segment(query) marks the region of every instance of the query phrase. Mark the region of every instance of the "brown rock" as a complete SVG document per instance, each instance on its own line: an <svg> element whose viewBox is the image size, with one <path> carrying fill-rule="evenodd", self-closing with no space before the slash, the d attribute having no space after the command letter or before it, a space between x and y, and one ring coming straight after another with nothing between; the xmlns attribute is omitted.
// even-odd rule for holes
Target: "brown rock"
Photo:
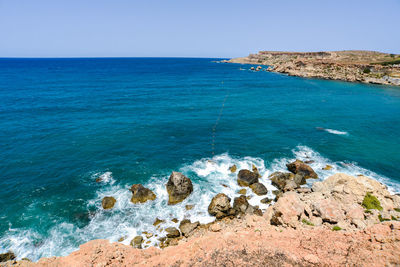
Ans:
<svg viewBox="0 0 400 267"><path fill-rule="evenodd" d="M242 195L246 195L247 191L246 189L241 189L237 192Z"/></svg>
<svg viewBox="0 0 400 267"><path fill-rule="evenodd" d="M132 195L131 202L135 204L138 203L144 203L149 200L154 200L156 199L156 195L149 189L140 184L133 184L130 190L132 193Z"/></svg>
<svg viewBox="0 0 400 267"><path fill-rule="evenodd" d="M183 236L187 237L201 224L198 222L191 223L191 221L186 219L181 221L179 228Z"/></svg>
<svg viewBox="0 0 400 267"><path fill-rule="evenodd" d="M169 227L164 230L168 233L167 234L166 236L169 238L175 238L180 236L180 233L178 229L174 227Z"/></svg>
<svg viewBox="0 0 400 267"><path fill-rule="evenodd" d="M191 194L193 190L193 186L191 180L185 176L181 173L177 172L172 172L172 173L166 185L167 191L169 195L168 205L173 205L181 202Z"/></svg>
<svg viewBox="0 0 400 267"><path fill-rule="evenodd" d="M130 245L136 248L142 249L140 248L142 248L143 238L142 236L136 236L135 239L134 237L130 243Z"/></svg>
<svg viewBox="0 0 400 267"><path fill-rule="evenodd" d="M237 214L241 213L244 214L248 208L249 206L249 204L246 197L243 195L240 196L235 198L234 199L233 208L236 212Z"/></svg>
<svg viewBox="0 0 400 267"><path fill-rule="evenodd" d="M179 220L177 218L173 218L171 221L175 223L177 223Z"/></svg>
<svg viewBox="0 0 400 267"><path fill-rule="evenodd" d="M237 168L237 167L238 166L234 165L229 168L229 169L231 172L232 173L236 172Z"/></svg>
<svg viewBox="0 0 400 267"><path fill-rule="evenodd" d="M306 179L309 178L318 178L318 176L310 166L299 160L297 160L293 162L286 165L288 169L288 170L295 174L302 174Z"/></svg>
<svg viewBox="0 0 400 267"><path fill-rule="evenodd" d="M102 205L103 209L107 210L108 209L112 209L114 206L116 202L116 199L113 197L104 197L102 201Z"/></svg>
<svg viewBox="0 0 400 267"><path fill-rule="evenodd" d="M260 202L264 204L268 204L272 202L272 199L270 199L267 197L260 200Z"/></svg>
<svg viewBox="0 0 400 267"><path fill-rule="evenodd" d="M5 253L0 254L0 262L4 262L8 261L13 260L16 258L15 254L13 252L10 251Z"/></svg>
<svg viewBox="0 0 400 267"><path fill-rule="evenodd" d="M213 198L208 208L208 211L210 215L214 216L218 219L220 219L229 215L229 210L231 209L230 202L231 199L223 193L219 193Z"/></svg>
<svg viewBox="0 0 400 267"><path fill-rule="evenodd" d="M268 192L267 188L261 183L258 182L258 183L251 184L250 187L255 194L258 195L266 195Z"/></svg>
<svg viewBox="0 0 400 267"><path fill-rule="evenodd" d="M242 186L250 186L250 185L258 182L258 174L248 170L244 169L243 169L239 171L237 180L239 185Z"/></svg>
<svg viewBox="0 0 400 267"><path fill-rule="evenodd" d="M153 224L153 226L156 226L160 224L165 222L165 220L162 220L158 218L156 218Z"/></svg>
<svg viewBox="0 0 400 267"><path fill-rule="evenodd" d="M194 205L185 205L185 209L188 210L192 210L194 207Z"/></svg>
<svg viewBox="0 0 400 267"><path fill-rule="evenodd" d="M332 166L331 165L327 165L323 168L321 169L326 170L331 170L332 168Z"/></svg>

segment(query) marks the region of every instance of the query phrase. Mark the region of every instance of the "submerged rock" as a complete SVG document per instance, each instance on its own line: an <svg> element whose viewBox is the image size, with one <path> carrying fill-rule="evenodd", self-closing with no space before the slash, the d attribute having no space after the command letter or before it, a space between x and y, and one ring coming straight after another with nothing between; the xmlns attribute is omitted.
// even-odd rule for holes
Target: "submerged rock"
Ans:
<svg viewBox="0 0 400 267"><path fill-rule="evenodd" d="M237 192L242 195L246 195L247 191L246 189L241 189Z"/></svg>
<svg viewBox="0 0 400 267"><path fill-rule="evenodd" d="M271 199L267 197L262 199L261 198L260 203L264 204L268 204L272 202L273 199Z"/></svg>
<svg viewBox="0 0 400 267"><path fill-rule="evenodd" d="M231 199L223 193L220 193L213 197L213 198L208 208L208 211L210 215L214 216L218 219L228 216L231 208L230 203Z"/></svg>
<svg viewBox="0 0 400 267"><path fill-rule="evenodd" d="M188 237L193 231L194 230L201 224L198 222L191 223L191 221L187 219L181 221L179 228L183 236Z"/></svg>
<svg viewBox="0 0 400 267"><path fill-rule="evenodd" d="M130 190L132 193L132 195L131 202L135 204L138 203L144 203L149 200L154 200L156 199L156 195L150 189L146 188L141 184L133 184Z"/></svg>
<svg viewBox="0 0 400 267"><path fill-rule="evenodd" d="M179 172L172 172L172 173L166 185L167 191L169 195L168 205L173 205L181 202L191 194L193 190L193 186L191 180Z"/></svg>
<svg viewBox="0 0 400 267"><path fill-rule="evenodd" d="M134 237L130 243L130 245L136 248L142 249L140 248L142 248L143 238L142 236L138 236Z"/></svg>
<svg viewBox="0 0 400 267"><path fill-rule="evenodd" d="M185 205L185 209L188 210L192 210L194 207L194 205Z"/></svg>
<svg viewBox="0 0 400 267"><path fill-rule="evenodd" d="M108 209L112 209L114 206L116 202L116 199L113 197L104 197L102 201L102 205L103 209L107 210Z"/></svg>
<svg viewBox="0 0 400 267"><path fill-rule="evenodd" d="M266 195L268 192L267 188L261 183L257 182L258 183L251 184L250 187L255 194L258 195Z"/></svg>
<svg viewBox="0 0 400 267"><path fill-rule="evenodd" d="M258 182L259 174L251 171L249 170L243 169L241 170L240 170L237 177L237 181L240 186L250 186L250 185Z"/></svg>
<svg viewBox="0 0 400 267"><path fill-rule="evenodd" d="M16 256L13 252L9 251L8 252L0 254L0 262L4 262L8 261L13 260L17 257Z"/></svg>
<svg viewBox="0 0 400 267"><path fill-rule="evenodd" d="M321 169L326 170L331 170L332 168L332 166L331 165L327 165L323 168Z"/></svg>
<svg viewBox="0 0 400 267"><path fill-rule="evenodd" d="M300 160L295 160L294 162L286 164L287 167L289 171L295 174L299 174L303 175L306 179L309 178L318 178L318 176L315 172L311 167Z"/></svg>

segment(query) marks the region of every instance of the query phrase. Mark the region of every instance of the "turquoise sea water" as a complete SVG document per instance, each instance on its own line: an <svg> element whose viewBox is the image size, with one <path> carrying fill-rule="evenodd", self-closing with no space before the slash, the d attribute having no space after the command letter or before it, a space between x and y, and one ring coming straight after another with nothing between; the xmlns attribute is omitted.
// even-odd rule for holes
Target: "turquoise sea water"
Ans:
<svg viewBox="0 0 400 267"><path fill-rule="evenodd" d="M115 241L124 236L126 244L141 231L157 232L152 225L155 218L166 219L168 225L175 225L169 219L185 217L203 222L213 220L206 212L208 203L214 194L224 192L234 197L238 188L234 176L226 169L234 163L241 168L250 168L254 163L263 175L262 182L272 189L267 177L272 171L285 169L285 163L295 158L315 160L312 166L323 179L338 171L356 175L362 173L386 183L392 191L400 192L400 88L393 87L291 77L275 73L250 71L248 65L218 64L212 59L140 58L109 59L0 59L0 252L12 249L19 258L26 257L36 260L42 256L65 255L74 250L81 244L92 239L103 238ZM182 203L172 207L168 205L164 186L172 170L185 172L194 182L194 193ZM135 183L142 183L156 192L158 200L141 205L131 204L128 188ZM115 208L109 212L101 210L101 199L105 196L113 196L118 199ZM183 207L187 204L196 204L195 209L188 211ZM321 170L327 163L335 167L330 171ZM260 198L252 197L251 204L259 204ZM101 176L104 182L96 183L95 179ZM158 241L154 236L152 245Z"/></svg>

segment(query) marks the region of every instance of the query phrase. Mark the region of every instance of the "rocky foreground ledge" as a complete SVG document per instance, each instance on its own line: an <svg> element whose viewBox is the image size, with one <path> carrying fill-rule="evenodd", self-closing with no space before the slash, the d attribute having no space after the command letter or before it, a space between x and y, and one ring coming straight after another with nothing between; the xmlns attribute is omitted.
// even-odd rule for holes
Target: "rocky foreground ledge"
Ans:
<svg viewBox="0 0 400 267"><path fill-rule="evenodd" d="M79 250L65 257L42 258L36 263L25 261L7 261L1 266L250 266L393 266L398 266L400 262L400 196L391 194L383 184L364 176L355 177L339 173L334 175L323 181L315 182L311 188L299 186L309 179L315 178L316 174L309 166L299 160L287 165L290 173L276 172L269 177L277 188L275 201L263 212L249 204L245 195L232 199L221 193L216 195L208 207L209 214L217 217L215 221L206 225L183 220L179 228L170 229L163 249L153 247L145 250L137 248L144 240L133 240L131 246L110 242L106 240L95 240L82 245ZM257 171L240 170L238 174L238 184L252 188L257 183Z"/></svg>
<svg viewBox="0 0 400 267"><path fill-rule="evenodd" d="M270 66L266 70L295 76L336 80L341 80L353 82L359 82L400 86L400 55L382 53L371 51L360 51L350 50L348 51L310 52L284 52L262 51L256 54L251 54L246 57L236 58L222 61L229 63L253 64Z"/></svg>

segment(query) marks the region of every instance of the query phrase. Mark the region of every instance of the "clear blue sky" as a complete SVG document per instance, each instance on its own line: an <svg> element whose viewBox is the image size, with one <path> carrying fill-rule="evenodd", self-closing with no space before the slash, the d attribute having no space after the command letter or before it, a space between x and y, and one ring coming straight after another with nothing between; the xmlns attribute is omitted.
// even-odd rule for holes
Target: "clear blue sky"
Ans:
<svg viewBox="0 0 400 267"><path fill-rule="evenodd" d="M202 57L229 57L244 56L262 50L310 51L356 49L374 50L400 54L400 0L362 1L343 0L329 1L300 1L202 0L140 0L0 0L0 57L87 57L104 56L117 57L121 56Z"/></svg>

